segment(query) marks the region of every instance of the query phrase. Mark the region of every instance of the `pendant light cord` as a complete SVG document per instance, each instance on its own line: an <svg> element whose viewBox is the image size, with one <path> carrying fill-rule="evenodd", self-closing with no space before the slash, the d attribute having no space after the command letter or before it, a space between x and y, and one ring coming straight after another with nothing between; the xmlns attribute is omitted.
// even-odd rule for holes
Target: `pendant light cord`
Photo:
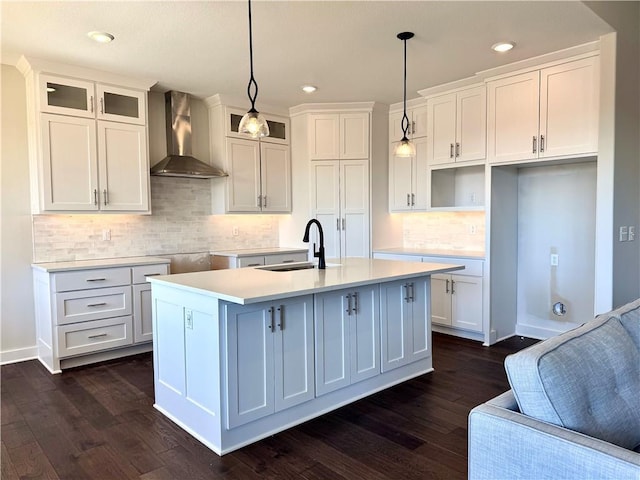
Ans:
<svg viewBox="0 0 640 480"><path fill-rule="evenodd" d="M251 4L251 0L248 0L249 31L249 42L250 64L250 78L247 89L247 93L249 98L251 102L251 111L255 111L255 102L257 97L258 91L258 86L256 81L254 77L253 64L252 32L252 23ZM255 90L253 96L251 92L252 84Z"/></svg>
<svg viewBox="0 0 640 480"><path fill-rule="evenodd" d="M409 122L408 117L406 111L406 93L407 71L407 43L406 45L407 40L403 38L404 48L404 61L403 96L403 115L401 124L403 132L403 140L406 139L408 127L409 127Z"/></svg>

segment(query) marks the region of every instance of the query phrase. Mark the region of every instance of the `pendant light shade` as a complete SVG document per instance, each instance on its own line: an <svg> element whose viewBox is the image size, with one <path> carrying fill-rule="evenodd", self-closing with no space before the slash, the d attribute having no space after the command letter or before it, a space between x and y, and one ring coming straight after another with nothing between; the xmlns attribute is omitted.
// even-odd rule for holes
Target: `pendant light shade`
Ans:
<svg viewBox="0 0 640 480"><path fill-rule="evenodd" d="M412 142L408 139L407 134L409 123L408 117L406 111L406 63L407 65L406 56L406 41L414 36L414 33L410 32L402 32L397 35L397 38L403 41L404 45L404 55L403 100L403 115L401 124L403 133L403 137L396 145L394 149L394 156L399 157L411 157L416 155L415 147Z"/></svg>
<svg viewBox="0 0 640 480"><path fill-rule="evenodd" d="M251 0L248 0L249 34L250 70L250 78L247 89L248 96L251 103L251 108L242 118L239 125L239 133L246 134L253 138L257 138L269 136L269 126L264 116L255 109L255 103L258 92L258 86L255 80L253 70L252 26L251 4Z"/></svg>

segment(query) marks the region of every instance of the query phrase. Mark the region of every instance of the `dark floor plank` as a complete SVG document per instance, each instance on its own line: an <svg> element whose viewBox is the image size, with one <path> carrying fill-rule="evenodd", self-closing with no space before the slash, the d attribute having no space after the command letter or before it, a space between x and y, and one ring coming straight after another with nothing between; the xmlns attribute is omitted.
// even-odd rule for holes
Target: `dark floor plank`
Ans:
<svg viewBox="0 0 640 480"><path fill-rule="evenodd" d="M36 361L1 366L2 479L41 478L117 480L219 479L230 480L273 479L392 480L401 479L465 479L467 469L467 418L470 409L509 388L503 365L505 356L532 344L532 340L515 337L491 347L483 347L479 342L433 333L434 372L420 376L224 456L220 457L153 408L153 358L147 354L66 370L62 374L52 375Z"/></svg>

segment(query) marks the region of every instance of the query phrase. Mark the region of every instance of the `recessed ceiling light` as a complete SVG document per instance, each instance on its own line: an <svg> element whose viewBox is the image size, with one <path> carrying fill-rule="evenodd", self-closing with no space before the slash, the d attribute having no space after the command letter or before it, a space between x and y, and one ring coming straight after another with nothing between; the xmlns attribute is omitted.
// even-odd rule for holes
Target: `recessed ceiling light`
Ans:
<svg viewBox="0 0 640 480"><path fill-rule="evenodd" d="M114 36L106 32L96 31L92 31L87 34L90 38L99 43L109 43L114 40Z"/></svg>
<svg viewBox="0 0 640 480"><path fill-rule="evenodd" d="M304 92L309 94L315 92L317 89L318 88L312 85L305 85L301 87Z"/></svg>
<svg viewBox="0 0 640 480"><path fill-rule="evenodd" d="M491 46L491 48L495 51L501 53L502 53L506 52L514 48L515 44L514 42L499 42Z"/></svg>

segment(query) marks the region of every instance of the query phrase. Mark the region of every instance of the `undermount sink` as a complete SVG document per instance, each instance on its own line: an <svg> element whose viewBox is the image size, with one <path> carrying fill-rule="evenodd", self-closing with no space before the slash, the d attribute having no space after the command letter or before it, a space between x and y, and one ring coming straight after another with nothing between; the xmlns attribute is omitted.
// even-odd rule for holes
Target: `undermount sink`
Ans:
<svg viewBox="0 0 640 480"><path fill-rule="evenodd" d="M266 270L276 272L288 272L292 271L301 270L312 269L317 268L317 264L310 262L298 262L300 263L281 264L256 267L256 269L262 270ZM327 268L332 267L339 266L339 264L326 264Z"/></svg>

